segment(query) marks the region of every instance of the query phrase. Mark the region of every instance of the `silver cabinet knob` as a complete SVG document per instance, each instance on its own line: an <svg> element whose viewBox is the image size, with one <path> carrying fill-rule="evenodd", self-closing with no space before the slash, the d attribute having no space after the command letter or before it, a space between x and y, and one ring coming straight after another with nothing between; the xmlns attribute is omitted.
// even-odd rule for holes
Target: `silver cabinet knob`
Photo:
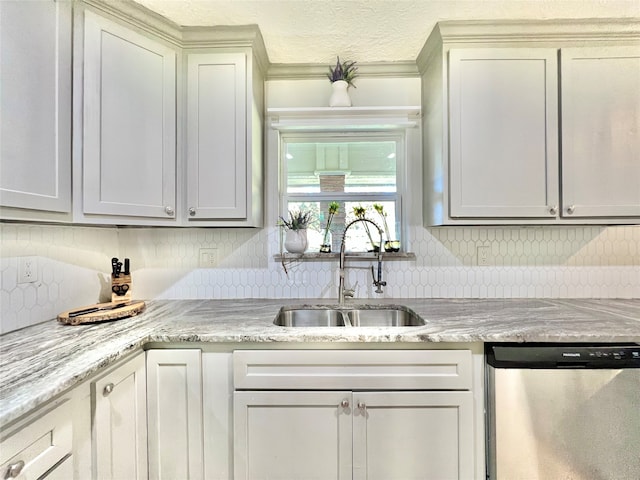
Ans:
<svg viewBox="0 0 640 480"><path fill-rule="evenodd" d="M558 206L556 205L549 207L549 213L552 215L556 215L558 212Z"/></svg>
<svg viewBox="0 0 640 480"><path fill-rule="evenodd" d="M196 209L194 207L190 207L188 211L190 216L195 216L196 212Z"/></svg>
<svg viewBox="0 0 640 480"><path fill-rule="evenodd" d="M165 209L165 213L170 216L173 216L175 212L173 207L169 206L166 206Z"/></svg>
<svg viewBox="0 0 640 480"><path fill-rule="evenodd" d="M344 408L348 408L349 406L349 401L346 399L344 399L340 404L341 407Z"/></svg>
<svg viewBox="0 0 640 480"><path fill-rule="evenodd" d="M17 478L20 474L26 463L22 460L19 461L14 463L8 466L4 476L3 479Z"/></svg>
<svg viewBox="0 0 640 480"><path fill-rule="evenodd" d="M106 384L103 390L103 396L107 396L112 393L112 392L114 388L114 384L112 383Z"/></svg>
<svg viewBox="0 0 640 480"><path fill-rule="evenodd" d="M358 402L357 407L361 410L365 410L366 408L366 404L363 402Z"/></svg>
<svg viewBox="0 0 640 480"><path fill-rule="evenodd" d="M573 214L575 210L575 205L571 205L567 207L566 212L569 214Z"/></svg>

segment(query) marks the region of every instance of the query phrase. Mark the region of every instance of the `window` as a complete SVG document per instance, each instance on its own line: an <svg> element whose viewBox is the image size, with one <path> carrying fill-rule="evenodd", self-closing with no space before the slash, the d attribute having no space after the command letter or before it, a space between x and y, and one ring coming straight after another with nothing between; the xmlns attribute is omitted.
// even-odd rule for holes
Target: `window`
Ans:
<svg viewBox="0 0 640 480"><path fill-rule="evenodd" d="M339 202L339 211L333 219L331 228L332 238L331 243L333 252L339 252L342 233L346 224L355 218L354 207L364 207L367 218L375 222L383 231L383 241L392 240L402 241L402 195L401 181L404 162L404 136L396 130L392 132L306 133L283 133L281 137L282 195L282 215L286 217L287 211L294 210L312 211L314 220L308 231L309 252L318 252L322 242L330 202ZM368 233L362 224L356 224L349 231L347 250L353 252L373 251L372 241L377 246L380 236L374 227ZM374 204L381 205L384 210L386 223L374 208Z"/></svg>

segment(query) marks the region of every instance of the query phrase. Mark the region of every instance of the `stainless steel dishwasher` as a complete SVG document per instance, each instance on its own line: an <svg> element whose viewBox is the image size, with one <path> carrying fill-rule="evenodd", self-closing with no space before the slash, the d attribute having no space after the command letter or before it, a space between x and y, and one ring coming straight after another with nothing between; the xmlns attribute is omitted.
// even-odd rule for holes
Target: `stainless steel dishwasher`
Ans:
<svg viewBox="0 0 640 480"><path fill-rule="evenodd" d="M487 344L485 348L487 367L487 478L495 480L640 480L640 344L615 345L607 344Z"/></svg>

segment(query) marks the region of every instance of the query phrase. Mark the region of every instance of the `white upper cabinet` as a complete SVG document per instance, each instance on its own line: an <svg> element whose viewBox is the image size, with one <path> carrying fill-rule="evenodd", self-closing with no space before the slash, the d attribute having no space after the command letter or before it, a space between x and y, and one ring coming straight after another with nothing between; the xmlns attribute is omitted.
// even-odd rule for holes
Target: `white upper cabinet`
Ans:
<svg viewBox="0 0 640 480"><path fill-rule="evenodd" d="M90 11L84 10L82 141L82 214L106 216L132 217L135 224L135 217L174 219L176 206L176 51L163 43Z"/></svg>
<svg viewBox="0 0 640 480"><path fill-rule="evenodd" d="M132 4L120 5L100 4L100 12L89 6L78 7L75 45L78 50L75 82L82 85L81 94L76 95L76 128L83 133L75 138L74 177L82 180L74 183L74 219L80 223L113 223L131 225L262 226L262 187L264 92L264 73L268 61L259 30L254 26L226 28L178 28L157 18L152 18Z"/></svg>
<svg viewBox="0 0 640 480"><path fill-rule="evenodd" d="M2 210L2 218L28 218L28 210L69 213L71 209L71 90L72 2L50 0L35 2L3 0L0 5L0 204L4 207L14 207L13 212ZM56 220L69 218L58 213L58 218L51 215L40 219Z"/></svg>
<svg viewBox="0 0 640 480"><path fill-rule="evenodd" d="M431 34L417 60L422 79L423 143L423 212L425 225L576 224L640 224L640 24L636 21L578 20L546 22L523 21L471 22L440 22Z"/></svg>
<svg viewBox="0 0 640 480"><path fill-rule="evenodd" d="M251 49L245 48L234 50L222 48L212 53L187 53L186 110L186 218L189 224L225 226L262 226L262 154L263 80L254 63Z"/></svg>
<svg viewBox="0 0 640 480"><path fill-rule="evenodd" d="M562 108L562 195L563 217L612 217L631 216L640 217L640 43L634 47L600 47L566 48L561 50Z"/></svg>
<svg viewBox="0 0 640 480"><path fill-rule="evenodd" d="M213 54L193 54L188 56L187 91L187 161L188 177L187 200L190 216L194 218L245 218L247 211L246 184L246 57L243 53Z"/></svg>
<svg viewBox="0 0 640 480"><path fill-rule="evenodd" d="M558 202L557 93L557 52L553 49L523 49L519 48L479 49L452 49L449 53L450 170L450 217L541 217L556 216Z"/></svg>

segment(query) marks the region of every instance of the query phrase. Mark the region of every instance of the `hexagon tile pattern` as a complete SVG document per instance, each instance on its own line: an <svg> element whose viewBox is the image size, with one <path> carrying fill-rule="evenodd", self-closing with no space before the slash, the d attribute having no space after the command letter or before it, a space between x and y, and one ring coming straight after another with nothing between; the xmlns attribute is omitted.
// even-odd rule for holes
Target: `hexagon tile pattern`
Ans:
<svg viewBox="0 0 640 480"><path fill-rule="evenodd" d="M274 256L280 252L280 231L275 227L260 229L152 228L111 228L13 224L0 224L2 255L0 259L0 332L4 333L52 318L61 311L106 300L109 296L110 258L114 256L131 258L134 297L141 299L269 298L335 298L337 294L337 261L287 262L288 275ZM354 287L358 298L431 298L443 297L454 298L640 298L640 226L488 227L425 228L413 225L409 232L408 250L415 253L416 260L384 261L384 276L387 284L382 295L375 294L371 285L370 261L348 261L347 284ZM18 259L22 256L35 256L38 260L38 282L27 284L17 284ZM488 247L487 266L478 266L477 247ZM210 265L206 268L200 268L201 249L208 249Z"/></svg>

